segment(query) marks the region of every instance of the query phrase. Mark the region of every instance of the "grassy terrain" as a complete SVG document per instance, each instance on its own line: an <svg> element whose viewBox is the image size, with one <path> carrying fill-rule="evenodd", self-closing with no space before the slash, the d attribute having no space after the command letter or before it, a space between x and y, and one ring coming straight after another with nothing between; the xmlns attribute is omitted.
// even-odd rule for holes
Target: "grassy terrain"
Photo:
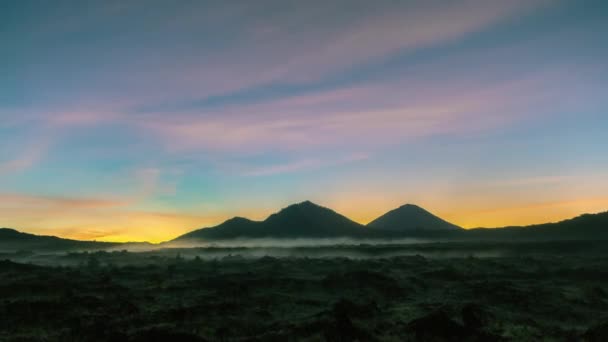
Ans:
<svg viewBox="0 0 608 342"><path fill-rule="evenodd" d="M273 255L271 250L253 253L252 249L233 248L168 250L134 253L125 252L75 253L39 256L25 252L3 255L0 266L0 341L48 341L300 341L419 341L465 340L472 341L579 340L602 341L608 334L608 244L596 241L585 246L552 244L515 244L503 246L500 253L488 254L499 249L499 245L435 244L415 246L341 246L290 250L298 256L284 257L258 256L262 253ZM46 266L25 263L46 260ZM333 257L327 257L328 249L335 252Z"/></svg>

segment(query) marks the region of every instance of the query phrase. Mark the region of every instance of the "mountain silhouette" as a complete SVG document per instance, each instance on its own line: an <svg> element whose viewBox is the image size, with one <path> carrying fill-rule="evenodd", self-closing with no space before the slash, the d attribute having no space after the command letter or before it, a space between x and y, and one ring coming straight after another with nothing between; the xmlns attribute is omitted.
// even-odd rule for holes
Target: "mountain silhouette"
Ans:
<svg viewBox="0 0 608 342"><path fill-rule="evenodd" d="M20 232L16 230L8 228L0 228L0 251L7 251L32 250L46 250L50 251L59 250L63 251L68 250L84 250L105 249L120 245L119 243L102 242L92 241L85 241L66 239L53 236L37 235Z"/></svg>
<svg viewBox="0 0 608 342"><path fill-rule="evenodd" d="M215 227L199 229L176 238L174 241L193 239L211 240L216 239L245 238L319 238L342 237L361 237L369 234L367 229L363 226L327 208L320 206L309 201L291 205L272 215L263 221L253 221L238 217L230 219Z"/></svg>
<svg viewBox="0 0 608 342"><path fill-rule="evenodd" d="M367 226L374 229L378 229L403 232L428 231L446 231L461 230L462 228L446 221L432 214L421 207L411 204L406 204L383 215L368 224Z"/></svg>
<svg viewBox="0 0 608 342"><path fill-rule="evenodd" d="M527 226L491 228L464 229L446 221L415 205L408 204L387 213L365 226L359 224L327 208L306 201L288 207L262 221L253 221L243 218L236 217L214 227L198 229L179 237L172 241L180 241L192 239L199 240L220 240L242 238L331 238L339 237L377 239L419 238L438 239L444 241L466 241L477 240L481 241L524 240L569 240L608 239L608 212L597 214L585 214L575 218L559 222Z"/></svg>
<svg viewBox="0 0 608 342"><path fill-rule="evenodd" d="M470 229L466 231L468 237L481 240L587 240L608 240L608 212L593 214L584 214L574 218L565 220L559 222L539 224L527 226L514 226L498 228L482 228Z"/></svg>
<svg viewBox="0 0 608 342"><path fill-rule="evenodd" d="M374 239L423 238L445 241L523 241L577 240L608 240L608 212L593 214L586 214L560 222L523 226L516 226L497 228L486 228L464 229L445 221L414 205L406 205L391 211L370 223L367 227L357 223L327 208L307 201L289 206L261 221L254 221L240 217L232 218L217 226L195 230L170 241L202 240L207 241L243 238L336 238L340 237ZM119 243L73 240L56 237L30 234L7 228L0 228L0 252L23 251L57 251L102 250L112 248L149 247L149 243Z"/></svg>

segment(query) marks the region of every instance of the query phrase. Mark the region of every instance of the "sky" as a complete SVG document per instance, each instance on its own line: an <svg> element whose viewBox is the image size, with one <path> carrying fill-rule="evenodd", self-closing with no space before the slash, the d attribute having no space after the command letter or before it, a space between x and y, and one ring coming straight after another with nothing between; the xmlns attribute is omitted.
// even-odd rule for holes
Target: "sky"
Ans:
<svg viewBox="0 0 608 342"><path fill-rule="evenodd" d="M357 0L159 1L51 1L9 0L0 5L0 225L32 233L100 241L165 241L196 228L216 225L235 215L258 220L292 203L310 199L364 224L401 204L414 203L464 228L531 224L561 220L583 213L608 211L608 5L602 0L539 0L361 1Z"/></svg>

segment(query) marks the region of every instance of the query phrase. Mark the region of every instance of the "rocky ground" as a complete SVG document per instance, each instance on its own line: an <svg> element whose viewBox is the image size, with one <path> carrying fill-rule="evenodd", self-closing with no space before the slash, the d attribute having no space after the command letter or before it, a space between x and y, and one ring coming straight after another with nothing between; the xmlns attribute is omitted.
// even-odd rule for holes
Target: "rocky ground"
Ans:
<svg viewBox="0 0 608 342"><path fill-rule="evenodd" d="M61 257L75 261L73 266L42 266L5 260L0 263L0 340L5 341L375 341L474 341L576 340L604 341L608 335L608 258L601 256L566 256L550 255L530 256L433 258L418 256L404 256L355 259L343 258L270 257L246 258L235 255L214 259L206 258L116 252L71 254Z"/></svg>

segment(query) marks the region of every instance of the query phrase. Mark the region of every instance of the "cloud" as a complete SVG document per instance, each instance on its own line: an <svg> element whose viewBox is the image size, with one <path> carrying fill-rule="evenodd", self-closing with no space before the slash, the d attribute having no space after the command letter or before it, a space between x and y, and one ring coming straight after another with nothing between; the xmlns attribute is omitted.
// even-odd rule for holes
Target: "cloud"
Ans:
<svg viewBox="0 0 608 342"><path fill-rule="evenodd" d="M95 5L97 9L81 17L72 16L58 24L57 19L69 6L54 8L38 22L32 22L33 39L47 40L52 38L57 44L48 60L59 64L43 64L44 72L36 73L38 65L27 69L35 78L34 86L44 86L45 93L57 87L40 81L57 79L52 73L61 71L65 58L53 54L66 50L78 56L91 54L81 43L69 44L61 38L78 33L94 33L100 40L91 48L103 50L104 62L78 73L82 65L65 65L76 77L60 92L50 108L40 111L37 116L46 119L48 126L63 127L58 139L76 129L96 127L104 123L118 123L143 135L137 138L175 150L236 151L269 148L298 149L325 144L349 143L364 135L373 143L389 143L461 129L463 120L480 121L479 125L502 119L495 114L482 113L490 100L483 92L443 97L425 83L420 87L431 91L430 96L417 88L426 75L407 75L406 82L391 82L385 85L351 85L294 96L278 96L260 104L238 104L239 91L246 94L269 85L286 86L296 83L311 85L324 83L322 79L372 61L381 62L392 55L447 43L486 29L520 14L530 12L552 2L543 0L523 1L461 0L452 2L428 1L423 3L383 1L377 3L342 1L312 5L306 2L266 1L264 6L243 2L227 5L180 4L165 10L163 4L147 5L141 16L142 3L137 1L119 6ZM193 109L189 115L182 109L156 113L151 109L205 101L215 96L225 96L227 105L216 108ZM227 34L217 41L202 33L196 41L180 39L219 28ZM14 169L15 165L32 164L28 158L6 165L4 169ZM137 39L136 49L126 49L125 43ZM167 48L150 50L159 44L167 44ZM125 19L136 12L138 20ZM80 87L70 92L71 83ZM62 93L70 95L62 101ZM47 33L54 26L54 35ZM113 27L127 28L124 32ZM42 49L48 45L35 45Z"/></svg>
<svg viewBox="0 0 608 342"><path fill-rule="evenodd" d="M69 211L83 209L98 209L120 207L126 206L130 201L96 198L80 198L56 196L32 195L13 193L0 193L0 207L7 208L36 207L50 209L48 210Z"/></svg>
<svg viewBox="0 0 608 342"><path fill-rule="evenodd" d="M487 1L465 0L461 1L392 2L369 3L370 8L355 6L354 14L342 19L341 26L321 32L302 30L300 34L293 32L289 35L280 33L285 31L280 24L268 30L269 47L279 46L271 51L281 54L286 63L278 64L274 71L282 81L308 81L325 77L329 73L340 71L359 65L384 59L394 54L409 52L446 43L485 29L512 17L539 8L551 1L505 1L493 0ZM320 27L332 27L321 18ZM342 5L347 8L350 3L345 1ZM280 23L288 27L289 23Z"/></svg>
<svg viewBox="0 0 608 342"><path fill-rule="evenodd" d="M14 132L19 132L20 129L28 132L23 134L26 138L17 139L8 146L16 153L17 157L4 161L0 160L0 175L6 175L18 173L34 166L44 159L53 145L72 130L76 128L91 127L103 122L111 122L123 116L113 112L76 111L68 109L60 110L46 108L40 111L34 110L25 110L13 112L18 114L3 114L9 116L6 125ZM19 138L19 134L8 136L7 140L15 137Z"/></svg>
<svg viewBox="0 0 608 342"><path fill-rule="evenodd" d="M271 84L287 84L316 82L370 63L380 63L394 55L445 44L484 30L520 14L532 11L551 2L544 0L461 0L453 1L396 2L392 1L354 1L311 2L277 1L222 3L215 5L207 3L185 3L168 6L164 3L135 1L119 6L100 4L91 6L64 4L38 9L46 15L24 17L22 25L12 27L14 36L27 35L31 44L14 46L16 53L26 56L45 55L45 61L24 67L22 77L30 95L50 100L45 104L72 103L76 95L80 101L88 101L107 106L118 101L124 104L153 103L202 99ZM95 36L95 42L76 40L80 37ZM57 80L66 79L62 87L57 88ZM83 14L66 16L66 12Z"/></svg>
<svg viewBox="0 0 608 342"><path fill-rule="evenodd" d="M252 168L243 172L243 175L256 177L263 176L270 176L280 174L302 171L308 171L318 169L324 167L340 165L365 160L369 158L366 154L355 154L348 157L328 160L316 159L307 159L297 160L286 163Z"/></svg>
<svg viewBox="0 0 608 342"><path fill-rule="evenodd" d="M132 207L160 194L169 194L176 191L171 185L162 184L161 179L162 171L157 168L139 168L131 172L124 178L120 178L114 177L113 181L112 188L120 187L122 191L109 194L105 197L99 195L94 197L65 196L34 194L18 193L4 193L0 192L0 207L9 208L30 207L45 208L53 211L64 212L76 211L82 209L94 209L123 208Z"/></svg>
<svg viewBox="0 0 608 342"><path fill-rule="evenodd" d="M12 174L26 169L30 167L39 160L42 154L42 149L38 147L34 147L25 151L25 153L18 158L0 163L0 175Z"/></svg>
<svg viewBox="0 0 608 342"><path fill-rule="evenodd" d="M571 182L576 181L577 177L571 176L539 176L537 177L529 177L510 179L505 179L497 181L491 185L502 187L520 187L539 186L543 186L553 184L559 184L570 181Z"/></svg>
<svg viewBox="0 0 608 342"><path fill-rule="evenodd" d="M16 158L5 161L0 161L0 176L13 174L21 172L30 168L43 159L50 146L52 139L50 136L44 136L40 137L36 137L33 141L26 143L25 147L17 151L18 155ZM19 144L13 144L19 148Z"/></svg>
<svg viewBox="0 0 608 342"><path fill-rule="evenodd" d="M157 137L172 151L194 150L240 152L274 149L292 151L341 146L355 148L360 144L375 146L398 143L414 139L443 134L458 134L493 128L528 117L531 106L558 97L561 91L546 83L553 79L567 79L555 74L548 78L544 71L542 75L529 75L524 78L489 84L468 78L469 84L463 84L460 78L439 83L428 82L409 92L411 84L407 81L390 82L373 86L314 93L253 104L228 106L218 109L152 114L144 120L133 122L135 126ZM537 117L544 112L535 107Z"/></svg>

